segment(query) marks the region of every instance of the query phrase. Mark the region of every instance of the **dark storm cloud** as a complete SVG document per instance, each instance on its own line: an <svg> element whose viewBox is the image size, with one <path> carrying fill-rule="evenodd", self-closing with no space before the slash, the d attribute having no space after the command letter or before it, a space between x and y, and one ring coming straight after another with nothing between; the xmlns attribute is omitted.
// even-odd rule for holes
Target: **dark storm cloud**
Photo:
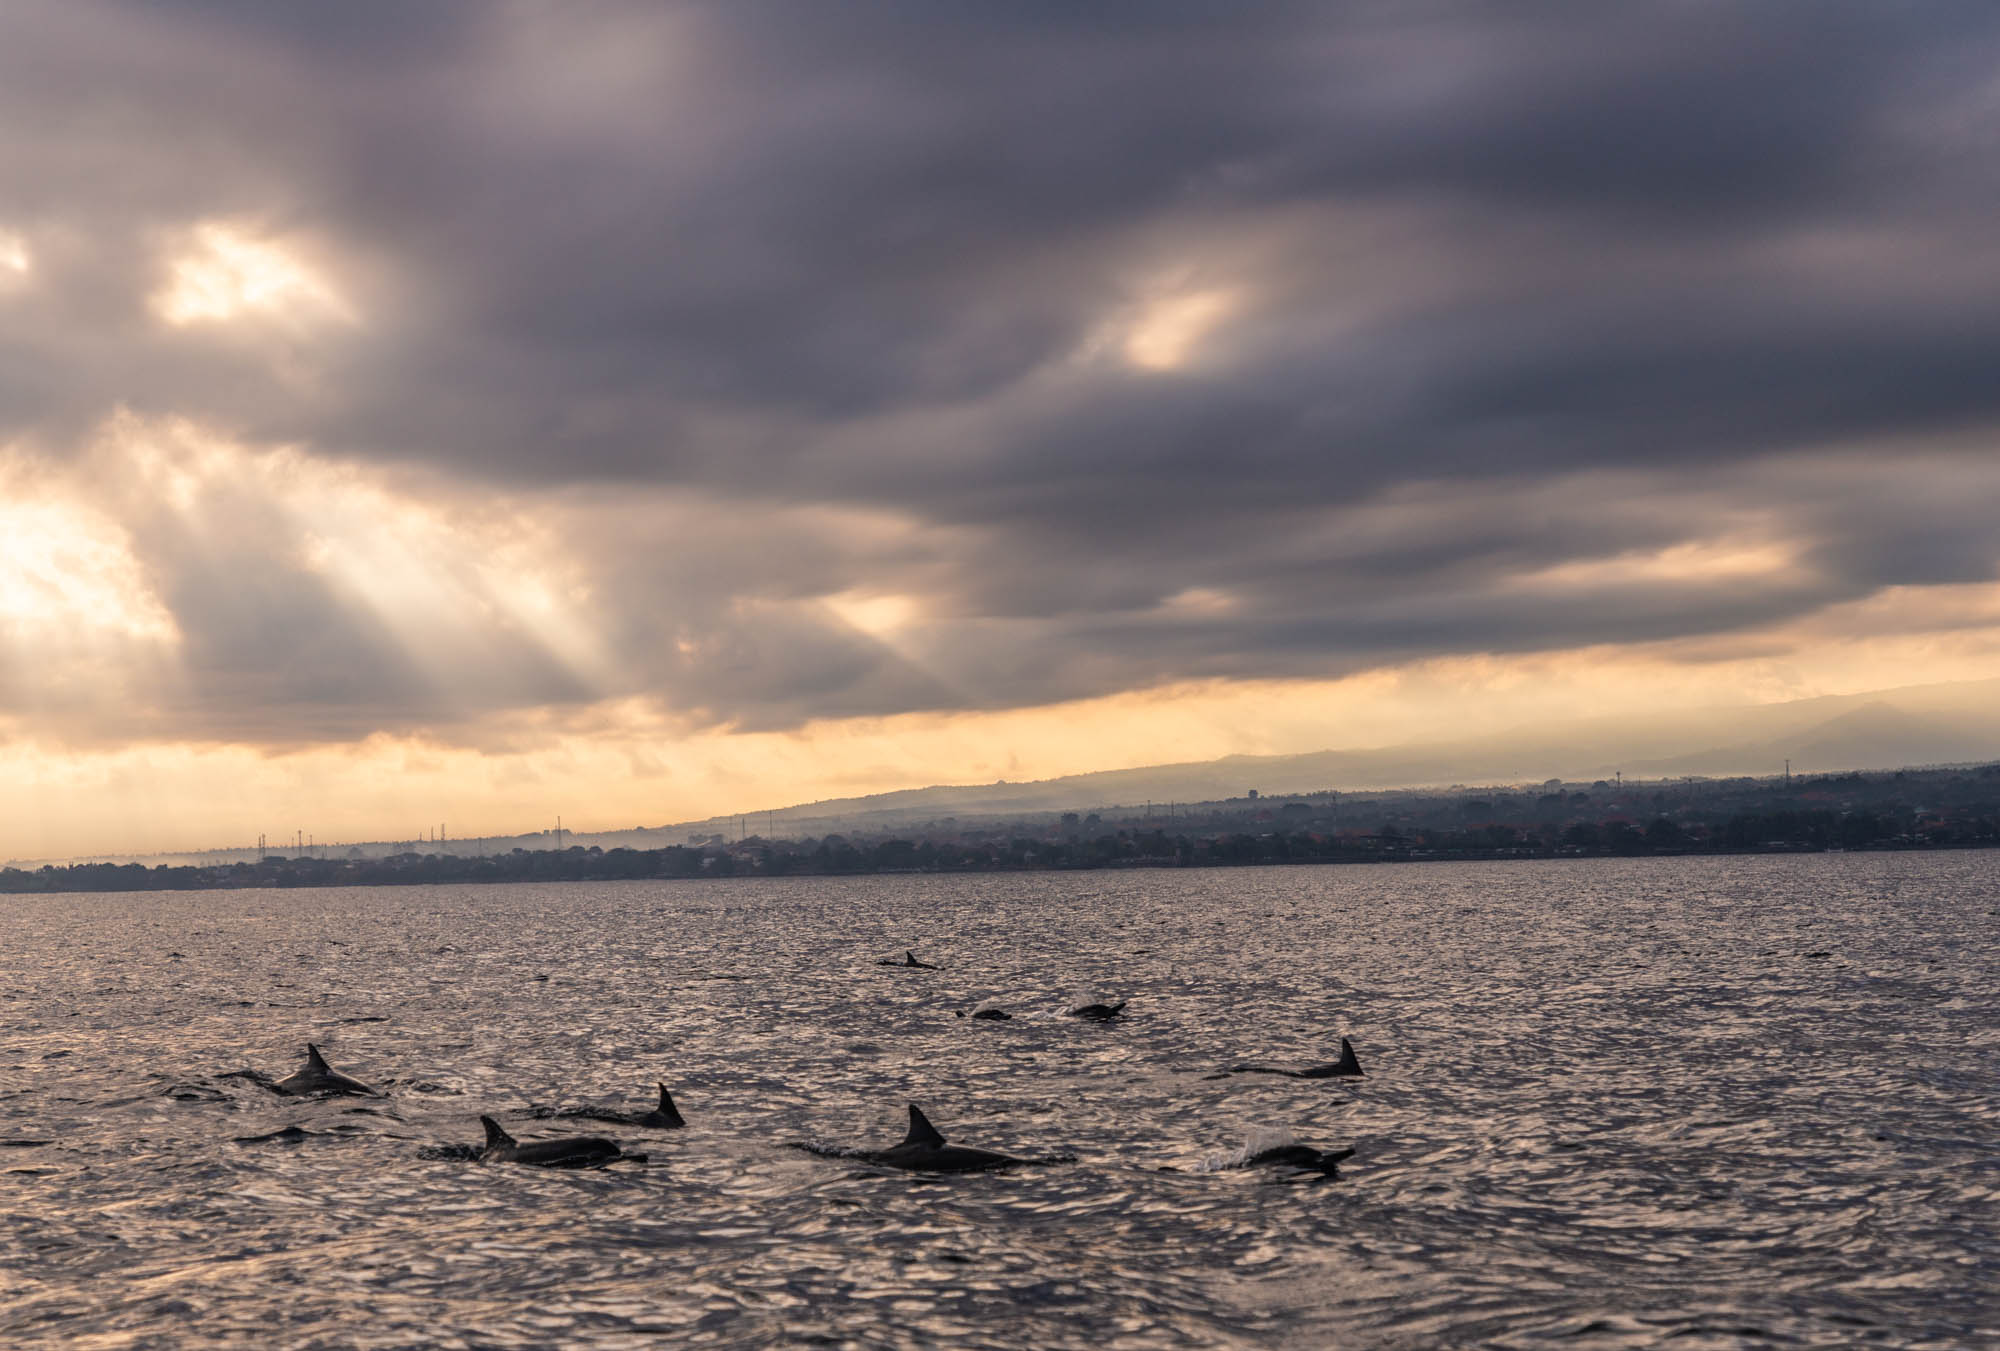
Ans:
<svg viewBox="0 0 2000 1351"><path fill-rule="evenodd" d="M1637 641L1769 624L1884 587L1992 577L1995 534L1956 497L1923 509L1816 497L1814 456L1922 436L1942 480L1988 455L1978 433L2000 414L2000 255L1988 245L2000 130L2000 13L1985 5L1637 3L1076 6L75 4L15 4L0 21L0 220L34 255L35 284L0 301L0 431L47 456L72 455L113 408L207 420L250 439L446 474L469 493L616 489L701 502L718 525L699 540L583 530L571 544L596 579L606 631L630 686L746 726L919 707L996 707L1207 675L1330 674L1424 654ZM268 602L144 529L138 543L196 656L200 687L245 705L354 707L358 726L436 717L437 681L416 679L367 615L307 597ZM174 231L226 218L316 251L361 318L320 332L167 330L148 311ZM1805 571L1741 584L1666 577L1583 595L1509 588L1519 574L1708 537L1737 508L1798 546ZM1152 302L1177 287L1232 297L1184 369L1136 370L1122 348ZM497 638L467 698L500 706L590 695L524 641ZM816 601L851 590L917 596L930 627L893 645L854 631ZM888 550L770 515L822 507L894 516L917 540ZM267 655L314 641L331 649L309 679ZM1620 472L1642 475L1656 504L1621 501Z"/></svg>

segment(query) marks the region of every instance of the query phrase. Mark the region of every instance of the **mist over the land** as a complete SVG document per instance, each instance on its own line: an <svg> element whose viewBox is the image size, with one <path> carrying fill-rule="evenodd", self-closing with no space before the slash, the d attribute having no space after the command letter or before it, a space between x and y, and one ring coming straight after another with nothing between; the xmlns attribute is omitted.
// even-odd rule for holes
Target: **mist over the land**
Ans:
<svg viewBox="0 0 2000 1351"><path fill-rule="evenodd" d="M1645 720L1597 719L1513 729L1480 739L1285 755L1253 756L1084 774L1034 782L930 787L837 801L791 804L770 814L750 812L739 817L742 828L793 836L845 829L885 830L951 815L972 818L1146 804L1160 808L1244 797L1399 789L1463 789L1564 780L1773 777L1789 771L1800 775L2000 761L2000 680L1909 688L1767 706L1712 709ZM718 817L689 826L728 828L735 818Z"/></svg>
<svg viewBox="0 0 2000 1351"><path fill-rule="evenodd" d="M1738 808L1761 792L1743 782L1939 767L1976 767L2000 760L2000 681L1919 686L1765 706L1726 707L1640 720L1598 718L1514 728L1485 738L1149 765L1030 781L936 785L850 798L804 802L773 799L756 808L671 823L639 822L583 830L547 828L523 834L445 833L438 825L413 838L274 840L264 850L224 844L163 854L129 850L84 854L80 859L179 864L253 863L265 854L330 859L420 856L479 858L516 851L646 849L746 839L797 841L832 835L947 837L1002 829L1013 821L1043 828L1062 815L1094 812L1124 822L1169 822L1181 813L1241 815L1251 794L1276 803L1289 796L1343 799L1366 820L1373 811L1397 813L1413 802L1473 800L1522 791L1546 793L1548 784L1698 780L1730 781L1697 794L1704 802L1719 792ZM1645 800L1636 797L1630 811L1645 815ZM15 866L51 861L15 858Z"/></svg>

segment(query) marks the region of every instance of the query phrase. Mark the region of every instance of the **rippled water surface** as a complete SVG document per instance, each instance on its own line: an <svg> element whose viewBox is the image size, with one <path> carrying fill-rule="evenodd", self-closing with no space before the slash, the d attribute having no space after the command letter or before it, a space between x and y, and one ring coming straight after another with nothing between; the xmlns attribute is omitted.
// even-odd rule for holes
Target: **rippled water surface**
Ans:
<svg viewBox="0 0 2000 1351"><path fill-rule="evenodd" d="M1736 1347L2000 1345L2000 852L1454 865L1 898L0 1345L535 1346L747 1345ZM988 1175L929 1179L800 1153L790 1143L893 1144L913 1100L956 1142L1074 1162ZM437 1147L476 1143L483 1111L521 1136L609 1133L650 1161L577 1174L469 1162ZM1336 1180L1203 1166L1270 1131L1358 1151ZM291 1102L232 1071L292 1072L308 1039L388 1098ZM535 1108L650 1105L656 1079L669 1084L690 1128L668 1132L537 1119ZM1232 1064L1328 1061L1345 1033L1368 1071L1359 1082L1211 1075ZM1125 1018L1101 1026L1061 1016L1081 996L1131 1000ZM1017 1015L1007 1023L956 1018L989 1001ZM937 971L876 966L911 947ZM311 1133L291 1142L236 1143L293 1124Z"/></svg>

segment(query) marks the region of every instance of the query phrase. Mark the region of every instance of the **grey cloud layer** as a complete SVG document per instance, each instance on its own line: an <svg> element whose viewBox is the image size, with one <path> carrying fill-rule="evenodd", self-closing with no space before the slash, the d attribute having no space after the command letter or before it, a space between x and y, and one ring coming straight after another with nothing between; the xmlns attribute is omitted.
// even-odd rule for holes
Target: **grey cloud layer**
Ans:
<svg viewBox="0 0 2000 1351"><path fill-rule="evenodd" d="M1988 242L2000 143L2000 14L1987 5L1520 4L1148 5L1109 18L1080 6L62 4L14 4L0 20L0 210L36 256L37 285L0 306L0 431L50 457L74 454L113 407L206 418L247 438L444 473L466 493L603 490L706 504L700 538L582 529L570 547L593 579L624 686L749 726L917 707L997 707L1210 675L1327 674L1433 653L1643 640L1768 624L1887 586L1991 578L2000 544L1976 505L2000 399L2000 254ZM435 720L447 704L511 706L599 694L502 632L458 691L415 674L366 616L242 583L137 519L136 537L198 659L193 707L320 709L330 734ZM164 236L202 218L239 218L321 251L364 319L310 340L163 331L146 312ZM1666 578L1598 594L1509 590L1510 575L1702 537L1736 509L1801 542L1807 571L1751 584ZM1116 335L1162 284L1235 296L1202 361L1164 374L1119 361ZM923 597L931 622L893 647L845 628L815 598L869 589ZM1919 440L1936 493L1867 486L1821 501L1859 445ZM895 548L796 525L816 505L889 514L908 526ZM275 661L305 644L326 646L324 662ZM1229 605L1170 603L1206 587Z"/></svg>

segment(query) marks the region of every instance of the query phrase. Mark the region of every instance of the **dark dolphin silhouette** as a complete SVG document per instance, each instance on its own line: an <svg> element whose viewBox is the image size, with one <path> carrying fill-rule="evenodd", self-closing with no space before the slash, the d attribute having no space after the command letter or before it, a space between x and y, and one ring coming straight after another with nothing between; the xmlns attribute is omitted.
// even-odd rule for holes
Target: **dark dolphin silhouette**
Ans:
<svg viewBox="0 0 2000 1351"><path fill-rule="evenodd" d="M1285 1144L1271 1147L1252 1154L1232 1167L1251 1168L1268 1166L1289 1167L1306 1171L1317 1171L1330 1178L1338 1176L1338 1163L1354 1155L1354 1148L1322 1151L1301 1144Z"/></svg>
<svg viewBox="0 0 2000 1351"><path fill-rule="evenodd" d="M625 1157L616 1142L600 1137L573 1137L520 1144L491 1117L482 1116L480 1120L485 1131L486 1141L476 1158L481 1162L512 1162L536 1166L560 1168L584 1168L601 1166Z"/></svg>
<svg viewBox="0 0 2000 1351"><path fill-rule="evenodd" d="M1066 1015L1093 1021L1109 1021L1120 1016L1128 1001L1121 1001L1115 1004L1096 1002L1073 1007L1065 1010Z"/></svg>
<svg viewBox="0 0 2000 1351"><path fill-rule="evenodd" d="M659 1092L659 1101L656 1107L640 1117L634 1124L665 1129L676 1129L685 1127L686 1123L673 1102L666 1085L662 1083L656 1085Z"/></svg>
<svg viewBox="0 0 2000 1351"><path fill-rule="evenodd" d="M656 1085L659 1093L659 1101L657 1106L643 1113L623 1112L605 1109L589 1109L567 1110L553 1113L564 1117L597 1120L620 1124L666 1129L677 1129L686 1126L685 1121L677 1109L666 1086L661 1083Z"/></svg>
<svg viewBox="0 0 2000 1351"><path fill-rule="evenodd" d="M881 959L876 964L880 966L934 970L938 969L935 965L921 961L915 957L913 950L906 950L905 958L901 961L893 959Z"/></svg>
<svg viewBox="0 0 2000 1351"><path fill-rule="evenodd" d="M279 1094L289 1096L324 1096L333 1095L384 1096L378 1090L334 1070L328 1064L316 1044L307 1043L307 1064L292 1075L280 1080L267 1082L267 1087Z"/></svg>
<svg viewBox="0 0 2000 1351"><path fill-rule="evenodd" d="M909 1106L910 1127L902 1143L885 1150L863 1150L831 1149L809 1144L796 1147L821 1156L859 1160L910 1171L959 1173L989 1171L1027 1165L1034 1162L980 1149L950 1145L914 1103Z"/></svg>
<svg viewBox="0 0 2000 1351"><path fill-rule="evenodd" d="M263 1134L234 1137L234 1143L245 1145L249 1144L270 1143L294 1144L315 1138L338 1138L362 1133L362 1127L350 1124L337 1125L326 1131L310 1131L293 1124Z"/></svg>
<svg viewBox="0 0 2000 1351"><path fill-rule="evenodd" d="M983 1007L968 1015L962 1011L957 1011L956 1016L962 1018L969 1017L973 1020L999 1021L1012 1019L1013 1015L999 1008Z"/></svg>
<svg viewBox="0 0 2000 1351"><path fill-rule="evenodd" d="M1256 1065L1239 1065L1231 1067L1226 1073L1234 1074L1255 1073L1277 1075L1302 1079L1318 1079L1362 1077L1363 1071L1348 1039L1343 1037L1340 1044L1340 1056L1335 1062L1298 1069Z"/></svg>

